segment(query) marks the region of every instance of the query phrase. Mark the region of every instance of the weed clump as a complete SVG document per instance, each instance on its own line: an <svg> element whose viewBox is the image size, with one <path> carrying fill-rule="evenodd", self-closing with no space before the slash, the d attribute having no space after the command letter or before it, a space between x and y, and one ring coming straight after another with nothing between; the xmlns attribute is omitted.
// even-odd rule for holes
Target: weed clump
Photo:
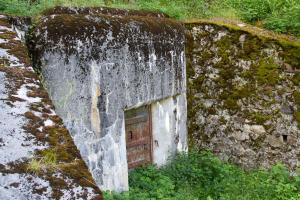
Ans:
<svg viewBox="0 0 300 200"><path fill-rule="evenodd" d="M37 158L33 158L28 164L27 169L35 174L39 174L40 172L51 171L55 171L57 164L57 156L55 151L51 150L46 150L41 152L41 156Z"/></svg>

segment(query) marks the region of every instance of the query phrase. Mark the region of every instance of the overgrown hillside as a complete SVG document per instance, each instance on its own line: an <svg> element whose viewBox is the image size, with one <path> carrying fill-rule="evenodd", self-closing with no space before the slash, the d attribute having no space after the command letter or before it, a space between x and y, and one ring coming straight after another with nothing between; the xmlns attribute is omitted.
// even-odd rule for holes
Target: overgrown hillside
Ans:
<svg viewBox="0 0 300 200"><path fill-rule="evenodd" d="M300 0L0 0L0 12L15 15L29 15L33 16L37 15L44 10L58 5L69 6L108 6L113 7L152 10L156 10L164 12L173 17L179 19L204 18L221 18L242 20L277 32L286 33L298 36L300 36Z"/></svg>

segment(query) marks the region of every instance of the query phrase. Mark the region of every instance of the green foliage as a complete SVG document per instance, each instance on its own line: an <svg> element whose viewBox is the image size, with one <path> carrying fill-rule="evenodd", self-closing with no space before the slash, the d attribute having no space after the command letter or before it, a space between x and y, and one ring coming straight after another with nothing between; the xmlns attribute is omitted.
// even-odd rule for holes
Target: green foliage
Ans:
<svg viewBox="0 0 300 200"><path fill-rule="evenodd" d="M141 200L162 199L166 200L170 199L175 200L215 200L213 199L227 200L295 200L300 198L300 176L291 177L287 169L282 164L278 164L269 170L244 171L239 167L222 162L209 152L200 152L192 151L188 154L184 153L178 155L165 167L159 169L154 166L140 168L130 173L129 182L131 187L129 192L119 194L108 192L105 193L105 199L110 200Z"/></svg>
<svg viewBox="0 0 300 200"><path fill-rule="evenodd" d="M12 0L0 0L0 12L8 13L9 14L22 15L22 13L26 13L27 15L27 11L29 7L30 6L28 2L24 1Z"/></svg>
<svg viewBox="0 0 300 200"><path fill-rule="evenodd" d="M288 1L277 9L273 11L273 13L266 18L264 22L264 26L269 29L279 32L286 33L293 33L297 35L300 35L300 2L296 3L296 1L290 5L289 4L288 2L294 2L292 1Z"/></svg>
<svg viewBox="0 0 300 200"><path fill-rule="evenodd" d="M244 19L247 21L252 22L266 18L270 12L269 1L267 0L235 0L229 1L227 0L226 3L227 5L231 6L238 11L239 15Z"/></svg>
<svg viewBox="0 0 300 200"><path fill-rule="evenodd" d="M136 200L149 199L162 199L166 200L171 199L175 194L175 187L174 183L171 178L163 174L164 173L153 166L149 166L145 168L141 168L137 169L130 174L129 181L130 185L135 185L131 188L130 193L116 194L118 193L105 193L105 199L132 199Z"/></svg>
<svg viewBox="0 0 300 200"><path fill-rule="evenodd" d="M37 15L42 11L51 7L58 6L106 6L122 8L126 8L150 10L155 10L164 12L174 18L180 19L203 18L219 17L241 19L247 22L261 25L264 27L278 32L294 34L300 36L300 0L129 0L131 1L125 0L0 0L0 12L15 15L29 15L33 16Z"/></svg>
<svg viewBox="0 0 300 200"><path fill-rule="evenodd" d="M210 10L208 9L210 5L208 1L202 0L136 0L137 4L139 8L147 10L157 10L166 13L172 17L177 18L183 19L185 18L189 18L206 17L210 15Z"/></svg>
<svg viewBox="0 0 300 200"><path fill-rule="evenodd" d="M104 1L100 0L87 0L89 1L83 0L0 0L0 12L13 15L26 16L33 16L37 15L41 12L52 7L59 6L76 6L80 7L89 6L103 6L105 5Z"/></svg>
<svg viewBox="0 0 300 200"><path fill-rule="evenodd" d="M255 23L258 22L262 23L264 27L278 32L285 33L289 33L297 35L300 35L300 0L220 0L223 7L227 7L227 9L231 8L231 9L235 10L237 16L246 21Z"/></svg>
<svg viewBox="0 0 300 200"><path fill-rule="evenodd" d="M39 159L34 158L28 163L27 168L30 171L36 174L40 173L42 171L52 170L56 168L57 164L57 155L55 151L50 149L48 150L41 151L41 156L37 158Z"/></svg>

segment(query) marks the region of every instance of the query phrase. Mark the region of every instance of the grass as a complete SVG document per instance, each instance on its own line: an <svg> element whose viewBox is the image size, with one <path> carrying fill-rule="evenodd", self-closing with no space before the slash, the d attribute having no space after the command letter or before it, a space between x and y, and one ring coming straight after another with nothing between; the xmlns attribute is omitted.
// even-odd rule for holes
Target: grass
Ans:
<svg viewBox="0 0 300 200"><path fill-rule="evenodd" d="M188 154L182 154L177 156L173 161L163 168L159 169L155 166L151 166L137 169L131 172L129 178L130 188L129 192L125 192L121 194L106 192L104 196L106 200L157 200L161 199L166 200L229 200L300 200L300 176L290 176L288 171L282 164L278 164L269 170L261 170L245 171L236 166L222 162L217 158L208 152L197 152L193 151Z"/></svg>
<svg viewBox="0 0 300 200"><path fill-rule="evenodd" d="M19 15L36 16L46 9L56 6L77 6L81 7L94 6L107 6L112 7L160 11L165 13L176 19L214 18L237 19L281 33L286 33L297 36L300 36L300 0L129 0L131 1L125 0L0 0L0 12L15 15Z"/></svg>
<svg viewBox="0 0 300 200"><path fill-rule="evenodd" d="M57 156L55 152L56 151L50 150L45 150L47 151L43 151L42 156L41 155L38 159L34 158L28 163L27 169L35 174L40 174L38 173L43 172L55 169L57 165Z"/></svg>

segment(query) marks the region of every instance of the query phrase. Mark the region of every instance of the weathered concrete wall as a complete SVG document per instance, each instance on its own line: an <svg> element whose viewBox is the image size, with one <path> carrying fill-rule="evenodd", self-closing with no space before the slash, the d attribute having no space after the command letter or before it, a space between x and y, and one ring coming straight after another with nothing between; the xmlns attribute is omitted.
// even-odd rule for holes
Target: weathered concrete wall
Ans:
<svg viewBox="0 0 300 200"><path fill-rule="evenodd" d="M78 151L68 131L64 126L61 119L56 114L51 101L38 76L32 68L26 47L22 41L23 35L10 24L14 20L14 24L22 22L21 18L12 19L11 17L0 15L0 199L98 199L102 199L102 196Z"/></svg>
<svg viewBox="0 0 300 200"><path fill-rule="evenodd" d="M179 24L169 19L138 16L122 16L116 15L112 16L104 15L88 15L78 10L77 14L60 14L43 17L35 29L33 55L36 65L40 68L50 95L54 102L57 112L63 119L65 124L72 134L75 142L98 184L102 189L128 190L126 148L125 139L124 110L144 104L149 104L162 99L185 93L186 89L184 47L184 28ZM186 105L184 96L178 99L180 109ZM186 141L174 141L181 149L185 149ZM183 113L178 124L186 122Z"/></svg>
<svg viewBox="0 0 300 200"><path fill-rule="evenodd" d="M186 132L187 134L186 125L186 111L187 107L186 102L186 94L176 96L172 97L156 102L151 105L152 115L152 123L153 145L153 160L156 165L159 166L166 164L169 159L177 152L187 151L187 139Z"/></svg>
<svg viewBox="0 0 300 200"><path fill-rule="evenodd" d="M268 167L280 161L288 165L293 170L300 166L300 53L300 44L296 42L293 43L280 37L273 37L271 33L260 33L263 31L244 24L236 25L224 25L213 22L186 23L188 38L186 51L187 59L188 89L188 123L191 146L203 149L210 149L223 159L239 164L247 168L261 167Z"/></svg>

